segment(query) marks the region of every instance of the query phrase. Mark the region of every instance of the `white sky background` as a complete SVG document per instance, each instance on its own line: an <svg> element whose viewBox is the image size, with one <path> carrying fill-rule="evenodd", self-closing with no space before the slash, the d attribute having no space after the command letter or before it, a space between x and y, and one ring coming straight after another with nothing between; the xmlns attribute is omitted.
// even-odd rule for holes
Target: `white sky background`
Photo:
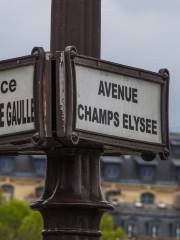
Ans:
<svg viewBox="0 0 180 240"><path fill-rule="evenodd" d="M168 68L171 75L170 100L170 127L171 131L180 131L180 53L180 0L102 0L102 58L123 64L148 69L156 72L161 68ZM29 54L34 46L41 46L49 51L50 29L50 20L51 0L0 0L0 59L4 59Z"/></svg>

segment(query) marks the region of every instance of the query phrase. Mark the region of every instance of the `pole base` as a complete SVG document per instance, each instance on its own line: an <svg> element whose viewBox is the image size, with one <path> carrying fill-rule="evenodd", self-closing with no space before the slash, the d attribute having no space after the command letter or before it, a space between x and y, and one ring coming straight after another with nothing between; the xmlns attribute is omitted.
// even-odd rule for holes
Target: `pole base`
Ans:
<svg viewBox="0 0 180 240"><path fill-rule="evenodd" d="M103 199L100 186L100 155L101 151L96 149L75 149L69 148L47 153L47 173L44 193L41 199L32 205L32 208L40 211L44 220L44 227L43 234L44 240L99 240L101 235L99 228L101 217L104 212L112 210L112 206Z"/></svg>

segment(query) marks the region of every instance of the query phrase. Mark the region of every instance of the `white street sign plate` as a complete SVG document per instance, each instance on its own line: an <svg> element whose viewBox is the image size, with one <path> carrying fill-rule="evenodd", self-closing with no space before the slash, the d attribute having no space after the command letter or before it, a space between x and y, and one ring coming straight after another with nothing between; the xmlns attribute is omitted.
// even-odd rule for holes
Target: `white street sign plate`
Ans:
<svg viewBox="0 0 180 240"><path fill-rule="evenodd" d="M76 106L76 123L75 128L79 130L91 132L104 135L123 138L160 144L162 143L162 135L161 128L162 130L161 115L161 85L157 83L138 79L122 75L88 67L86 66L76 65L75 69L76 75L76 95L77 99Z"/></svg>

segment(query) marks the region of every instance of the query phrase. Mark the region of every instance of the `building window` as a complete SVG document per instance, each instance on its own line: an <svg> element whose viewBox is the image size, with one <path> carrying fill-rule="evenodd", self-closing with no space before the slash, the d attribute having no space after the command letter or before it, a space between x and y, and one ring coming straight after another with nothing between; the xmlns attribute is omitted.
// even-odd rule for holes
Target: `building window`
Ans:
<svg viewBox="0 0 180 240"><path fill-rule="evenodd" d="M130 223L127 227L127 233L128 237L132 237L133 235L133 225L131 224Z"/></svg>
<svg viewBox="0 0 180 240"><path fill-rule="evenodd" d="M180 145L171 145L171 152L172 156L178 158L176 157L180 157Z"/></svg>
<svg viewBox="0 0 180 240"><path fill-rule="evenodd" d="M120 177L120 169L121 165L119 164L112 163L112 164L110 163L108 164L104 164L103 167L103 175L105 180L118 180Z"/></svg>
<svg viewBox="0 0 180 240"><path fill-rule="evenodd" d="M46 165L46 158L43 156L33 156L34 165L36 174L39 176L43 176L45 175Z"/></svg>
<svg viewBox="0 0 180 240"><path fill-rule="evenodd" d="M35 190L35 192L36 198L40 198L43 192L44 188L42 187L37 187Z"/></svg>
<svg viewBox="0 0 180 240"><path fill-rule="evenodd" d="M174 204L175 208L180 209L180 194L178 193L176 194L175 195L175 199Z"/></svg>
<svg viewBox="0 0 180 240"><path fill-rule="evenodd" d="M177 223L173 223L172 226L172 237L178 240L180 239L180 224L178 221Z"/></svg>
<svg viewBox="0 0 180 240"><path fill-rule="evenodd" d="M1 188L3 192L3 194L6 199L7 200L11 200L14 196L14 187L11 185L5 184L7 185L2 185Z"/></svg>
<svg viewBox="0 0 180 240"><path fill-rule="evenodd" d="M179 185L180 183L180 167L176 167L176 180Z"/></svg>
<svg viewBox="0 0 180 240"><path fill-rule="evenodd" d="M161 233L161 230L160 223L155 221L153 222L152 222L149 224L148 225L149 227L148 232L150 236L154 239L158 237L160 237Z"/></svg>
<svg viewBox="0 0 180 240"><path fill-rule="evenodd" d="M143 182L151 182L155 180L155 166L143 165L141 165L139 166L140 170L140 177Z"/></svg>
<svg viewBox="0 0 180 240"><path fill-rule="evenodd" d="M151 236L154 238L158 237L158 227L159 226L156 225L152 226L151 231Z"/></svg>
<svg viewBox="0 0 180 240"><path fill-rule="evenodd" d="M0 157L0 172L3 174L9 174L13 171L14 167L14 162L15 160L11 157Z"/></svg>
<svg viewBox="0 0 180 240"><path fill-rule="evenodd" d="M105 193L105 197L107 201L111 202L115 201L116 197L122 193L119 191L109 191Z"/></svg>
<svg viewBox="0 0 180 240"><path fill-rule="evenodd" d="M150 193L143 193L141 196L141 203L146 204L154 204L155 200L155 198L154 194Z"/></svg>
<svg viewBox="0 0 180 240"><path fill-rule="evenodd" d="M125 226L127 236L129 237L127 238L135 237L137 234L137 227L135 223L131 221L128 221L126 224L126 228Z"/></svg>
<svg viewBox="0 0 180 240"><path fill-rule="evenodd" d="M176 239L180 239L180 226L178 227L176 227L175 232L175 237Z"/></svg>

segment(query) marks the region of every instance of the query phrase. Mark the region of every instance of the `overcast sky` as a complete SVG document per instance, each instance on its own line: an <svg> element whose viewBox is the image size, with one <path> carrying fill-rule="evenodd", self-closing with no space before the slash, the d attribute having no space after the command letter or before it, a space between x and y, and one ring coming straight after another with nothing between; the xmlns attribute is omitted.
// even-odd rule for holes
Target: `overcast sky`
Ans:
<svg viewBox="0 0 180 240"><path fill-rule="evenodd" d="M170 98L170 127L171 131L180 131L180 53L180 0L102 0L102 58L123 64L148 69L156 72L161 68L168 68L171 75ZM50 27L50 18L51 0L0 0L0 59L4 59L29 54L31 50L34 46L42 46L49 51Z"/></svg>

